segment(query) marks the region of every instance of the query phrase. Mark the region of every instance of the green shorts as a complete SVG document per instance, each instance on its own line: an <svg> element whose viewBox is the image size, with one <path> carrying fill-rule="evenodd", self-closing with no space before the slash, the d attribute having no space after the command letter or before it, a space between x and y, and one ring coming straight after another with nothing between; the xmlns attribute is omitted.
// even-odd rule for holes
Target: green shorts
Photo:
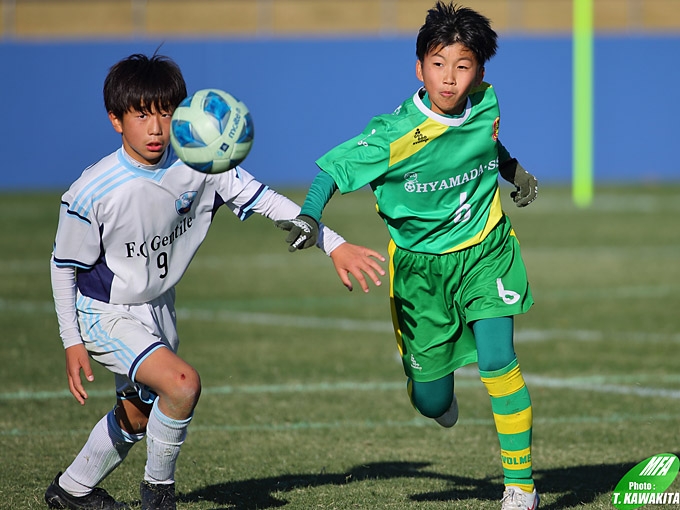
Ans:
<svg viewBox="0 0 680 510"><path fill-rule="evenodd" d="M455 369L477 361L477 350L470 323L480 319L511 316L526 313L533 303L525 267L521 257L519 244L508 218L504 215L500 222L481 243L459 251L441 255L417 253L402 249L390 241L390 295L393 324L406 375L417 382L429 382L451 374Z"/></svg>

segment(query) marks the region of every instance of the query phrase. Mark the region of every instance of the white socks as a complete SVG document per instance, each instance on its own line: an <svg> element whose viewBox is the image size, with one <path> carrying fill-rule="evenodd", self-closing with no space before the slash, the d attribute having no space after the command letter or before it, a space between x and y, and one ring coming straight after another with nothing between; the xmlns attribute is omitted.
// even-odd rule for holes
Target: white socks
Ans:
<svg viewBox="0 0 680 510"><path fill-rule="evenodd" d="M87 441L72 463L60 477L59 485L73 496L80 497L88 494L124 460L132 446L143 438L145 434L130 434L119 428L113 409L94 426ZM175 467L180 448L186 437L188 425L192 417L182 420L174 420L164 415L158 408L158 398L154 403L147 427L147 461L145 469L144 479L153 484L174 482Z"/></svg>
<svg viewBox="0 0 680 510"><path fill-rule="evenodd" d="M147 462L145 468L144 480L154 484L168 484L174 482L174 475L177 457L187 434L187 428L192 418L191 416L184 420L175 420L164 415L158 408L158 399L156 399L153 406L147 427Z"/></svg>
<svg viewBox="0 0 680 510"><path fill-rule="evenodd" d="M73 462L60 477L59 485L70 494L79 497L87 495L112 471L123 461L132 446L143 438L145 434L129 434L120 428L114 415L115 407L94 426L87 441Z"/></svg>

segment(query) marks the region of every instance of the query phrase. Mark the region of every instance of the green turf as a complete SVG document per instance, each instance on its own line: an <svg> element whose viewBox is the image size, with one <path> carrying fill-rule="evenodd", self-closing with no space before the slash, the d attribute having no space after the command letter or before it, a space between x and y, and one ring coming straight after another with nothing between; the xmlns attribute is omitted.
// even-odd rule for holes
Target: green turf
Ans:
<svg viewBox="0 0 680 510"><path fill-rule="evenodd" d="M390 327L387 283L367 294L345 291L330 262L319 250L288 254L281 231L259 216L242 223L225 210L217 216L215 226L177 291L181 353L201 374L204 390L177 467L181 509L499 509L502 484L498 442L492 422L489 401L473 366L461 371L456 379L462 418L453 430L444 430L415 413L408 401ZM680 376L677 369L680 340L680 185L597 187L592 208L575 208L570 189L544 186L537 201L524 210L515 209L503 188L504 201L520 240L537 304L528 314L517 319L517 352L534 403L534 477L542 496L542 509L588 508L611 509L611 490L631 467L658 452L680 453ZM69 394L49 282L49 259L59 207L59 193L4 194L0 225L0 361L0 509L44 509L43 494L52 477L70 463L96 421L114 405L110 373L97 367L89 401L83 408ZM333 198L324 220L352 241L385 252L387 237L368 191ZM139 444L125 462L102 485L118 498L136 504L146 448ZM283 190L300 201L301 191ZM677 479L670 491L680 491Z"/></svg>

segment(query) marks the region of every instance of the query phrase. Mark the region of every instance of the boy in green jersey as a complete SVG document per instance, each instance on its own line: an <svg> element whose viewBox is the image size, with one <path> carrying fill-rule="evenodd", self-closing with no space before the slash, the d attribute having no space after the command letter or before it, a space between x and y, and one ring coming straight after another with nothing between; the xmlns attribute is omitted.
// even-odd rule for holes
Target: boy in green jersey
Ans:
<svg viewBox="0 0 680 510"><path fill-rule="evenodd" d="M425 85L390 114L373 117L362 133L334 148L316 162L321 170L313 181L298 218L277 223L288 232L289 251L314 246L323 209L337 188L344 194L370 185L376 197L378 212L390 232L390 295L393 322L413 407L446 428L455 425L459 412L454 391L454 370L475 361L489 396L500 443L505 488L501 509L536 510L539 500L533 481L531 456L532 414L531 401L516 358L513 343L513 315L527 312L533 302L520 249L510 221L501 208L498 174L517 187L511 195L520 208L535 200L538 188L536 179L524 170L499 141L499 107L493 87L483 81L486 63L497 51L497 37L488 19L473 10L440 2L430 9L416 40L416 76Z"/></svg>

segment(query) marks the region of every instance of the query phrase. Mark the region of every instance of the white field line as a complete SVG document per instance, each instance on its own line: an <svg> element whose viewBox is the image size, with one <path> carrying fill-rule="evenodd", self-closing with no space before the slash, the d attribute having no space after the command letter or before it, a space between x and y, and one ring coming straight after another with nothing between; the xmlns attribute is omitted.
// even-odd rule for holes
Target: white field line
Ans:
<svg viewBox="0 0 680 510"><path fill-rule="evenodd" d="M392 333L392 327L389 321L360 320L344 318L327 318L307 316L275 314L255 312L248 312L221 310L199 310L178 308L177 313L178 319L212 322L227 322L243 324L266 325L311 329L326 329L346 331L361 331L381 333Z"/></svg>
<svg viewBox="0 0 680 510"><path fill-rule="evenodd" d="M345 318L328 318L309 316L223 310L201 310L178 307L177 312L178 319L208 322L227 322L260 326L292 327L296 328L368 332L393 334L390 320L368 320ZM627 341L642 342L680 343L680 333L670 334L628 331L624 332L608 332L593 330L563 329L519 329L515 335L515 340L520 343L555 341L553 340L602 341L613 338ZM46 313L55 314L53 303L0 299L0 312Z"/></svg>
<svg viewBox="0 0 680 510"><path fill-rule="evenodd" d="M192 433L200 431L205 432L283 432L313 430L352 429L402 428L411 427L421 428L426 427L441 429L433 420L420 416L415 416L409 420L341 420L329 422L262 423L258 424L234 425L227 424L219 425L209 425L193 424L190 428ZM655 414L633 413L620 413L608 416L591 416L583 415L552 418L534 418L533 422L534 426L557 426L589 424L607 424L665 422L675 423L680 418L680 414L664 413ZM25 437L30 436L51 437L81 435L86 437L92 430L83 428L67 430L24 430L16 429L0 430L0 438L7 437ZM461 417L455 428L484 426L493 427L494 423L493 419L474 419Z"/></svg>
<svg viewBox="0 0 680 510"><path fill-rule="evenodd" d="M405 381L383 382L363 382L342 381L333 383L319 383L207 387L202 390L202 395L228 395L290 393L293 394L356 391L405 391ZM528 386L565 390L572 390L621 395L680 400L680 391L661 388L623 385L608 383L606 377L596 379L576 377L572 378L559 378L524 374ZM58 398L72 398L68 390L56 391L25 391L0 393L0 401L23 400L50 400ZM467 367L456 371L456 388L476 387L480 383L478 373L475 369ZM88 391L89 398L111 398L113 392L106 390Z"/></svg>
<svg viewBox="0 0 680 510"><path fill-rule="evenodd" d="M387 420L374 420L323 422L302 422L278 424L224 425L205 426L201 425L192 426L191 430L202 431L252 432L276 432L300 430L312 430L348 428L359 429L375 429L381 427L395 428L400 427L425 427L440 428L430 419L416 415L413 419L405 421ZM641 415L639 412L606 416L577 416L553 418L534 418L533 422L534 426L592 424L634 422L646 422L677 421L680 415L668 413L649 415ZM456 427L477 426L494 426L494 419L473 419L461 417ZM90 432L82 430L83 435ZM4 435L0 431L0 436Z"/></svg>

